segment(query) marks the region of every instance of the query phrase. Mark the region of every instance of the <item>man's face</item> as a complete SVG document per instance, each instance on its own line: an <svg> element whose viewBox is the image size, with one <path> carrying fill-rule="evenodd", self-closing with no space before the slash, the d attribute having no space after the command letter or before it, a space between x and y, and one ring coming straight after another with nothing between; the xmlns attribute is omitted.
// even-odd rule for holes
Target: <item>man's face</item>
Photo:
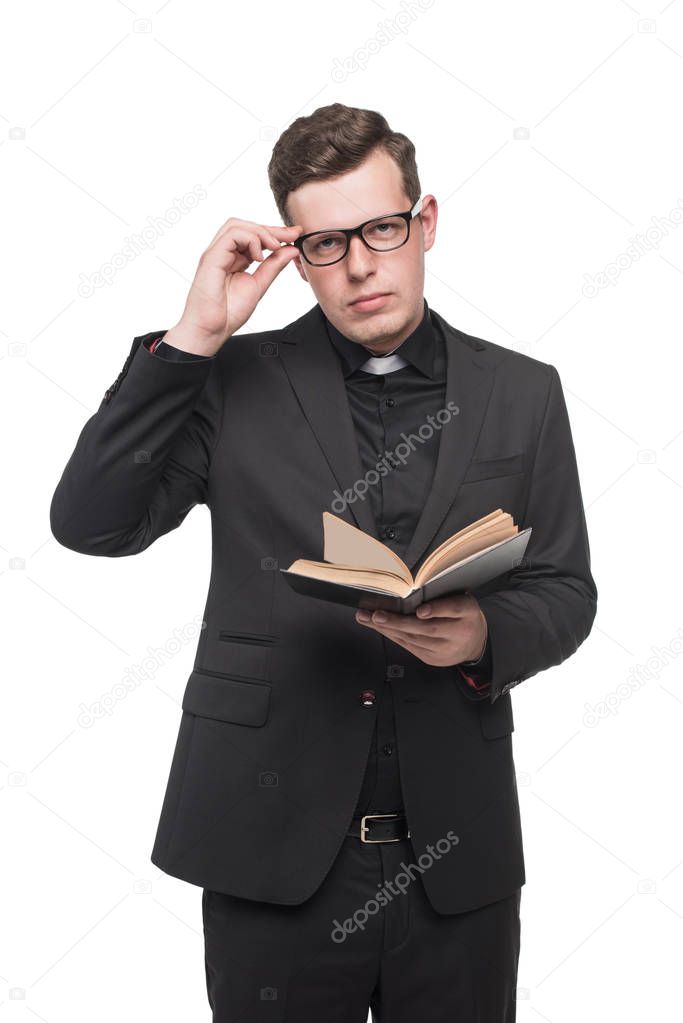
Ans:
<svg viewBox="0 0 683 1023"><path fill-rule="evenodd" d="M346 257L330 266L314 267L299 256L293 259L302 278L309 283L324 314L341 333L380 355L398 346L419 324L423 316L424 254L433 244L437 217L436 199L430 195L423 199L422 213L412 219L409 240L399 248L384 252L373 251L366 246L360 237L352 237ZM399 168L392 158L382 151L377 151L354 170L327 181L306 183L289 195L287 203L293 223L301 225L304 233L329 229L350 228L372 218L409 209L412 204L403 190ZM386 293L387 297L374 308L364 308L352 305L355 299L377 293Z"/></svg>

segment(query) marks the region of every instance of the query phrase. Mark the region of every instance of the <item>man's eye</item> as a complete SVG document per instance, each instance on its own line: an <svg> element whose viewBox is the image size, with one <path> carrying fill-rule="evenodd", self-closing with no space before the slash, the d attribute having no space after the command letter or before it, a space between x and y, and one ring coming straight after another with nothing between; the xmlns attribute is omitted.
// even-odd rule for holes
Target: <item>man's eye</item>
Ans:
<svg viewBox="0 0 683 1023"><path fill-rule="evenodd" d="M319 240L318 241L315 246L317 250L323 250L332 248L336 245L340 244L340 239L335 236L329 236Z"/></svg>
<svg viewBox="0 0 683 1023"><path fill-rule="evenodd" d="M391 221L387 221L372 225L371 229L372 233L383 235L388 235L397 229L396 223Z"/></svg>

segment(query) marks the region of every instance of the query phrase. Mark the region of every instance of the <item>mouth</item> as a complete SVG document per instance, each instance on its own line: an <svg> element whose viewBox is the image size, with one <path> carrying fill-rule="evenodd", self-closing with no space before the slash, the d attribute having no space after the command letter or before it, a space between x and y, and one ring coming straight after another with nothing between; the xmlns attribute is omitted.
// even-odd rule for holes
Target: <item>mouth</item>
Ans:
<svg viewBox="0 0 683 1023"><path fill-rule="evenodd" d="M367 296L364 296L350 303L350 307L359 310L370 310L382 306L390 297L390 293L373 293Z"/></svg>

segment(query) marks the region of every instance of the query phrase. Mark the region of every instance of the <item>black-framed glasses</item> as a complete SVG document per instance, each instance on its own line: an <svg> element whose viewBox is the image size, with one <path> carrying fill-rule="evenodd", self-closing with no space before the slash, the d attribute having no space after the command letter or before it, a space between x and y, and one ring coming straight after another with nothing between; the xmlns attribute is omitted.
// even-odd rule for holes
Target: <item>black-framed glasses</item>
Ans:
<svg viewBox="0 0 683 1023"><path fill-rule="evenodd" d="M312 266L327 266L342 260L347 254L352 236L359 236L367 247L374 251L383 252L395 249L408 242L411 221L421 210L423 197L421 196L409 211L389 214L371 219L354 228L346 229L316 231L299 237L292 244L297 247L306 261Z"/></svg>

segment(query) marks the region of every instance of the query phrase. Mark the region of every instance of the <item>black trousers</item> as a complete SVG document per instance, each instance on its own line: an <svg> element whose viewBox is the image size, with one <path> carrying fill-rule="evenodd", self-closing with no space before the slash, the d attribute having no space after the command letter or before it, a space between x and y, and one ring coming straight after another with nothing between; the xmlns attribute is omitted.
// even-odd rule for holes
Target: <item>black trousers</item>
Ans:
<svg viewBox="0 0 683 1023"><path fill-rule="evenodd" d="M286 906L254 901L203 889L202 903L207 991L214 1023L367 1023L369 1009L375 1023L515 1023L517 971L520 945L520 889L507 898L461 914L439 915L427 900L409 840L367 845L347 835L328 875L311 898L298 906Z"/></svg>

